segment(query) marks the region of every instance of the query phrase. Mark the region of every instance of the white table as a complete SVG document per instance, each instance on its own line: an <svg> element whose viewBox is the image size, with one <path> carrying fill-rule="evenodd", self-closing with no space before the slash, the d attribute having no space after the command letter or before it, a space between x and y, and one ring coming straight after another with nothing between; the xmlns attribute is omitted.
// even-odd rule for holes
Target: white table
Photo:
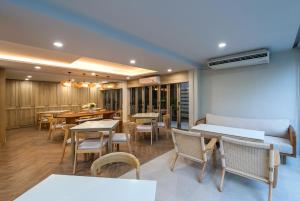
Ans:
<svg viewBox="0 0 300 201"><path fill-rule="evenodd" d="M200 124L195 126L194 125L191 129L192 131L199 132L208 132L218 136L223 135L225 135L239 138L246 139L254 141L264 141L264 137L265 133L264 131L251 130L247 129L236 128L230 127L221 126L217 125L205 124Z"/></svg>
<svg viewBox="0 0 300 201"><path fill-rule="evenodd" d="M26 192L16 199L18 201L122 201L154 201L155 199L156 185L156 181L140 180L118 179L96 177L92 177L60 175L50 175L50 176Z"/></svg>
<svg viewBox="0 0 300 201"><path fill-rule="evenodd" d="M103 131L107 131L109 132L108 151L111 152L112 150L112 130L118 125L119 121L120 120L102 120L98 121L88 121L70 128L71 132L71 136L72 152L72 157L74 161L75 151L75 132L90 132Z"/></svg>

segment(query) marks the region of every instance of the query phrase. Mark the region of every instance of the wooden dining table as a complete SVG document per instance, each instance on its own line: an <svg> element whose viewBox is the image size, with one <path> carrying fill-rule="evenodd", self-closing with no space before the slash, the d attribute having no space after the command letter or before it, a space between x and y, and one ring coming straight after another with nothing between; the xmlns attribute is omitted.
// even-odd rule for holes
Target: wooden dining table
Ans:
<svg viewBox="0 0 300 201"><path fill-rule="evenodd" d="M104 119L110 119L112 118L115 111L82 111L80 112L71 112L62 114L57 116L59 118L65 118L66 120L66 124L76 124L76 120L81 117L91 116L102 115Z"/></svg>

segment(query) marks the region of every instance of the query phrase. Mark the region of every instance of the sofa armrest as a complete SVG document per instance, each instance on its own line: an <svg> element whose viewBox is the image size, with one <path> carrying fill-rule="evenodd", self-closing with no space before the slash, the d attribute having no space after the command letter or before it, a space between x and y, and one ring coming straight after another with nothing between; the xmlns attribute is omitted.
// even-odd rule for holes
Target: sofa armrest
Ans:
<svg viewBox="0 0 300 201"><path fill-rule="evenodd" d="M204 124L206 124L206 118L205 117L197 120L196 119L195 125Z"/></svg>
<svg viewBox="0 0 300 201"><path fill-rule="evenodd" d="M292 156L295 157L296 157L296 143L297 145L296 138L296 133L293 127L290 125L288 131L289 135L289 139L293 147L293 152Z"/></svg>

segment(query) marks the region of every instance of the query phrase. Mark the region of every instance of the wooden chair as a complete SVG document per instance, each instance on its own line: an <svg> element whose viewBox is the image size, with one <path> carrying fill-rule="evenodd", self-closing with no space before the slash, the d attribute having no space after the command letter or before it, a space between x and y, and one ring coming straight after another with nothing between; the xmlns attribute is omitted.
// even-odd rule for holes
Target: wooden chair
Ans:
<svg viewBox="0 0 300 201"><path fill-rule="evenodd" d="M58 131L63 131L63 127L65 124L64 119L60 118L49 118L50 123L48 135L48 139L53 140L53 135Z"/></svg>
<svg viewBox="0 0 300 201"><path fill-rule="evenodd" d="M62 153L60 161L60 163L62 163L64 158L66 147L69 144L71 144L70 132L70 128L73 128L71 127L76 126L76 124L65 124L63 127L64 133L64 137L63 144Z"/></svg>
<svg viewBox="0 0 300 201"><path fill-rule="evenodd" d="M136 179L139 179L140 177L140 163L138 159L133 155L128 153L120 152L114 152L116 153L111 153L103 156L99 158L94 161L91 167L91 174L92 176L96 176L101 173L101 168L106 165L108 164L115 163L119 162L128 164L132 166L136 169Z"/></svg>
<svg viewBox="0 0 300 201"><path fill-rule="evenodd" d="M123 133L114 133L112 139L112 143L115 145L119 146L119 144L126 143L128 147L128 149L130 153L132 152L130 143L131 135L135 134L136 128L136 123L132 122L127 122L123 123Z"/></svg>
<svg viewBox="0 0 300 201"><path fill-rule="evenodd" d="M168 139L169 139L169 135L170 123L170 114L165 114L167 115L163 115L163 121L161 122L157 122L158 132L159 134L159 129L164 128L166 130L167 138Z"/></svg>
<svg viewBox="0 0 300 201"><path fill-rule="evenodd" d="M199 182L201 182L204 176L204 174L209 158L214 154L213 164L216 165L216 161L215 150L216 146L217 138L212 138L207 145L206 143L205 145L205 141L203 136L199 133L190 132L177 129L172 129L172 138L174 143L175 149L175 155L171 165L171 171L175 170L174 169L175 164L178 157L179 156L201 163L202 167L201 166L198 178Z"/></svg>
<svg viewBox="0 0 300 201"><path fill-rule="evenodd" d="M135 140L137 139L137 135L142 134L149 133L151 138L151 146L153 143L153 122L148 120L149 119L136 119L136 125L137 123L135 134ZM144 123L151 123L150 124L150 125L148 124L148 125Z"/></svg>
<svg viewBox="0 0 300 201"><path fill-rule="evenodd" d="M73 168L73 173L74 175L76 171L77 161L77 155L80 154L86 154L90 153L95 154L99 154L99 157L101 157L102 153L102 149L104 148L108 141L103 135L101 132L91 132L89 133L76 133L75 136L76 143L75 144L75 156ZM98 138L94 138L97 136L98 136Z"/></svg>
<svg viewBox="0 0 300 201"><path fill-rule="evenodd" d="M45 124L50 126L50 123L53 117L53 115L51 114L40 114L38 120L38 126L40 131L42 127L42 125L46 125Z"/></svg>
<svg viewBox="0 0 300 201"><path fill-rule="evenodd" d="M277 180L277 176L279 161L280 160L279 153L275 151L273 145L255 142L246 141L227 137L221 137L220 144L220 149L222 160L222 169L221 180L219 190L222 191L224 182L225 172L229 172L247 178L265 182L269 185L269 191L268 200L271 201L272 199L272 188L276 186Z"/></svg>

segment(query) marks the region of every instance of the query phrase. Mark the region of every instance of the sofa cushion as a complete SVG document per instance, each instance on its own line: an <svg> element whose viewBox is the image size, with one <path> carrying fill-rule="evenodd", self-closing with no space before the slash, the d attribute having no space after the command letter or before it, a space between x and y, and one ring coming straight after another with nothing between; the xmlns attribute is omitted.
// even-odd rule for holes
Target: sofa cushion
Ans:
<svg viewBox="0 0 300 201"><path fill-rule="evenodd" d="M288 138L288 129L290 124L289 120L285 119L253 119L241 118L222 116L210 114L206 114L206 123L209 124L225 126L232 127L242 128L256 130L265 131L265 135L270 136L285 138Z"/></svg>
<svg viewBox="0 0 300 201"><path fill-rule="evenodd" d="M280 152L282 153L291 154L293 153L293 147L288 139L276 137L269 136L265 136L264 142L270 144L274 144L274 148Z"/></svg>

